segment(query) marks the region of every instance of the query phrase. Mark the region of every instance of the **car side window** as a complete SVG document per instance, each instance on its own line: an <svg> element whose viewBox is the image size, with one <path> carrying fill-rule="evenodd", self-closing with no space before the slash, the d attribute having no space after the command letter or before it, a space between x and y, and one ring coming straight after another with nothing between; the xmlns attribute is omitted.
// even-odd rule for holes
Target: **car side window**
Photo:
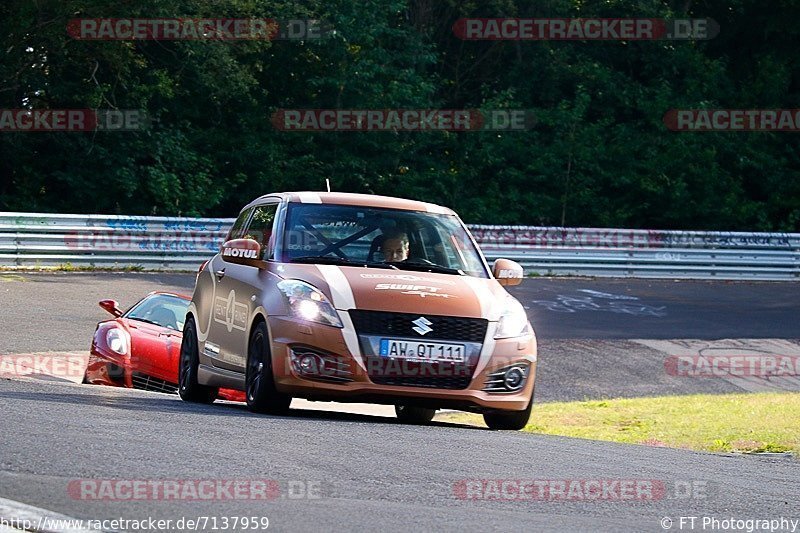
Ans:
<svg viewBox="0 0 800 533"><path fill-rule="evenodd" d="M230 240L243 238L245 234L244 229L247 221L254 208L250 208L240 212L242 213L238 216L230 230L226 240Z"/></svg>
<svg viewBox="0 0 800 533"><path fill-rule="evenodd" d="M265 204L256 206L249 224L244 234L244 238L254 239L262 245L262 254L261 259L272 259L274 250L273 227L277 211L278 204Z"/></svg>

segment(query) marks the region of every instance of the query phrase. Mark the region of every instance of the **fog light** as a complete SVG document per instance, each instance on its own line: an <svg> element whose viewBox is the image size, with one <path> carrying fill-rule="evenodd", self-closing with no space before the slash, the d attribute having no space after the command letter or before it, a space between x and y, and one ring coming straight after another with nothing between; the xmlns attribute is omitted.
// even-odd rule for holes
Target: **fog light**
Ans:
<svg viewBox="0 0 800 533"><path fill-rule="evenodd" d="M521 388L524 382L525 375L523 371L520 367L511 367L506 371L504 378L504 384L507 389L512 390L517 390Z"/></svg>
<svg viewBox="0 0 800 533"><path fill-rule="evenodd" d="M311 355L305 355L300 359L299 364L300 371L305 374L314 374L318 373L317 357Z"/></svg>

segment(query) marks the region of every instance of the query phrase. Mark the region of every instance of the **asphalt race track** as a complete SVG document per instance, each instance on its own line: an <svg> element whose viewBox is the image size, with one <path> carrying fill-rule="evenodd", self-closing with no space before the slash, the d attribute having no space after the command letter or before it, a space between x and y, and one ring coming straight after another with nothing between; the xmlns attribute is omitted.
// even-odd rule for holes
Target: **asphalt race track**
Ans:
<svg viewBox="0 0 800 533"><path fill-rule="evenodd" d="M625 280L603 280L544 278L527 280L511 291L526 307L539 339L540 359L536 395L537 401L570 400L700 392L736 392L741 388L721 380L677 379L664 374L665 352L631 339L800 339L800 283L767 283ZM96 323L110 316L96 305L100 299L117 299L125 309L152 290L166 290L192 294L195 276L188 274L57 273L53 274L0 274L0 354L18 353L87 351Z"/></svg>
<svg viewBox="0 0 800 533"><path fill-rule="evenodd" d="M664 339L777 338L800 339L800 284L789 282L724 282L540 278L527 280L510 290L527 308L540 340L577 339ZM125 309L152 290L165 290L192 294L195 278L192 274L96 273L70 273L38 274L22 273L18 274L0 274L0 291L3 335L0 339L0 354L42 350L71 350L86 349L96 322L109 316L96 305L103 298L117 299ZM48 324L33 334L30 324Z"/></svg>
<svg viewBox="0 0 800 533"><path fill-rule="evenodd" d="M643 446L630 446L446 425L427 427L402 426L385 419L364 416L302 412L288 418L252 415L239 405L196 406L153 394L88 387L6 382L0 391L5 414L0 422L4 450L0 474L1 495L81 518L175 518L195 516L266 516L277 531L435 531L478 530L493 531L572 530L657 531L662 517L692 516L747 517L797 516L799 466L793 460L704 454ZM284 497L273 501L141 502L80 500L67 492L70 480L90 478L113 479L277 479ZM453 486L463 479L638 479L663 480L669 492L661 500L561 502L461 500L454 493ZM290 499L287 486L291 483L320 483L314 499ZM702 498L676 499L671 488L689 483L703 487Z"/></svg>
<svg viewBox="0 0 800 533"><path fill-rule="evenodd" d="M541 339L574 339L581 338L604 339L658 339L681 338L704 339L737 338L800 338L800 283L711 281L619 280L552 279L529 279L511 291L525 305Z"/></svg>
<svg viewBox="0 0 800 533"><path fill-rule="evenodd" d="M573 530L578 531L689 531L688 517L698 517L694 531L712 530L700 527L700 519L800 519L800 462L790 457L711 454L639 445L625 445L485 429L437 422L425 427L399 425L390 417L295 409L289 417L255 416L238 404L190 405L168 395L49 381L0 379L0 497L81 519L185 519L251 517L268 517L270 531L465 531ZM536 401L748 390L746 385L727 381L677 378L664 373L665 343L688 339L700 344L747 339L748 346L794 346L800 338L800 285L789 283L749 283L542 279L530 279L512 291L527 308L541 340ZM184 274L0 274L0 354L87 351L94 324L107 316L95 302L114 297L126 308L152 289L191 292L193 276ZM119 494L110 500L75 489L84 481L97 484L98 480L127 481L266 480L274 489L268 499L169 500L157 497L130 501ZM581 487L624 480L653 489L617 498L613 489L604 498L514 498L514 480L547 480ZM500 496L481 480L509 480ZM793 391L790 381L780 386Z"/></svg>

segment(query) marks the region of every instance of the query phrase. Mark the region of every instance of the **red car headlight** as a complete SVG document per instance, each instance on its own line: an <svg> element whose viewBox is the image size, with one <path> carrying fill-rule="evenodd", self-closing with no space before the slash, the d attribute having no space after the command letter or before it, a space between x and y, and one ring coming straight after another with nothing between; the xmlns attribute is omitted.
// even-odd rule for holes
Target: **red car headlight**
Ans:
<svg viewBox="0 0 800 533"><path fill-rule="evenodd" d="M130 345L130 338L127 332L119 328L110 328L106 333L106 344L112 351L121 355L125 355L129 353Z"/></svg>

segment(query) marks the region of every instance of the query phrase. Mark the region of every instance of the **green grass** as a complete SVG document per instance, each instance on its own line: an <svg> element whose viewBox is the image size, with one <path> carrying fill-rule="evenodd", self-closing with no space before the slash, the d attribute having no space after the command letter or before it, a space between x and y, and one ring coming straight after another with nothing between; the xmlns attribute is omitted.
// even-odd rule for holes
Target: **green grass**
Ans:
<svg viewBox="0 0 800 533"><path fill-rule="evenodd" d="M753 453L760 452L792 452L800 455L800 393L775 393L769 392L720 395L695 395L557 403L534 404L530 421L524 431L529 432L609 441L671 447L705 451ZM460 414L447 414L438 419L458 422L475 422L481 420L477 415Z"/></svg>

